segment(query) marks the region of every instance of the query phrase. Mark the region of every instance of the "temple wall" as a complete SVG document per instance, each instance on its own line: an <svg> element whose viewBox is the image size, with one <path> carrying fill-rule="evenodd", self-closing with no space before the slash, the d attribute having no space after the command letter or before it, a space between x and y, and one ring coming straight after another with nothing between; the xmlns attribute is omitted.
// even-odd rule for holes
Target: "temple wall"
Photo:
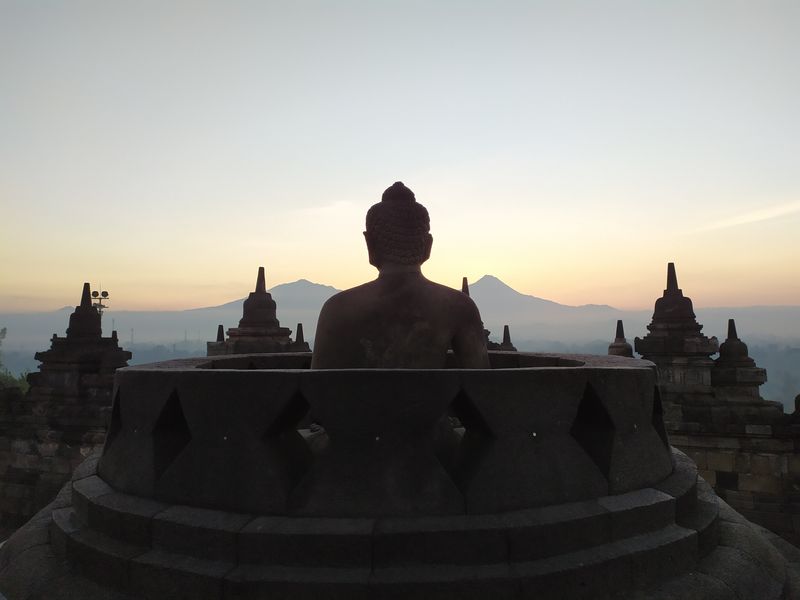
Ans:
<svg viewBox="0 0 800 600"><path fill-rule="evenodd" d="M715 490L717 494L748 519L772 531L794 544L800 544L800 425L793 425L791 416L785 414L778 404L761 399L755 386L723 386L677 385L661 376L664 370L659 367L659 388L664 408L665 422L671 444L685 453L697 463L699 473Z"/></svg>
<svg viewBox="0 0 800 600"><path fill-rule="evenodd" d="M103 444L110 407L114 373L82 372L77 369L73 371L59 371L34 373L29 376L31 387L26 395L15 389L0 389L0 532L9 532L28 520L35 512L50 502L78 464L93 450Z"/></svg>
<svg viewBox="0 0 800 600"><path fill-rule="evenodd" d="M736 434L703 433L699 431L692 434L670 433L670 441L695 461L700 475L713 486L717 494L748 519L770 530L796 545L800 542L800 455L798 451L800 432L795 429L799 426L777 427L770 425L751 424L742 426L743 432Z"/></svg>

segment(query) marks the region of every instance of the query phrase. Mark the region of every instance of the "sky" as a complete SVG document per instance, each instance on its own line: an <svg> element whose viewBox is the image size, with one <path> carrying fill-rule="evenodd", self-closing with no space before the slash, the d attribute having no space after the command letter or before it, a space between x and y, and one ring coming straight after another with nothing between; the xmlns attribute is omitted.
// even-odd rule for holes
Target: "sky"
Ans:
<svg viewBox="0 0 800 600"><path fill-rule="evenodd" d="M402 180L429 210L434 244L426 276L454 287L490 272L519 291L567 304L606 304L627 309L651 307L664 288L667 261L676 261L680 285L698 306L800 305L800 2L691 0L667 2L405 0L249 1L0 1L0 312L47 310L76 304L84 280L109 291L114 309L175 309L216 305L244 296L253 286L257 266L266 266L268 287L302 278L343 289L373 278L362 239L365 212L392 182Z"/></svg>

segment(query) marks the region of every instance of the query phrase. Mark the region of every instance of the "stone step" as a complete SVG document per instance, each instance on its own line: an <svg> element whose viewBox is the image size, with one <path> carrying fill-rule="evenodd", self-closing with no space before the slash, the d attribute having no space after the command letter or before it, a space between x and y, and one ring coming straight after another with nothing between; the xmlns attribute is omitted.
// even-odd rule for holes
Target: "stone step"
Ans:
<svg viewBox="0 0 800 600"><path fill-rule="evenodd" d="M325 566L366 568L403 564L486 564L532 560L607 543L659 529L676 522L676 505L688 488L694 491L694 479L677 472L661 486L670 493L651 488L585 501L490 515L466 515L431 517L362 519L273 516L256 516L162 503L116 492L96 475L73 482L73 503L77 517L91 529L122 542L207 559L290 566Z"/></svg>
<svg viewBox="0 0 800 600"><path fill-rule="evenodd" d="M697 531L672 524L648 533L613 541L593 547L537 560L478 565L430 565L418 564L356 568L309 567L241 564L229 561L204 559L121 542L83 526L71 508L53 511L52 534L55 547L61 550L80 573L98 582L150 599L204 599L309 598L323 596L327 598L402 598L412 596L430 598L602 598L614 591L643 587L661 579L693 568L698 558Z"/></svg>

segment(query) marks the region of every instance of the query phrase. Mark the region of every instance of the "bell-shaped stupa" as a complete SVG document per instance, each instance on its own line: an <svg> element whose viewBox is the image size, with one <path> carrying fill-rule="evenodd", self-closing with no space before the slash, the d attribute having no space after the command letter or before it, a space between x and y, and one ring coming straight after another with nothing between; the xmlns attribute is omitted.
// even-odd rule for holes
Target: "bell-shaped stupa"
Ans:
<svg viewBox="0 0 800 600"><path fill-rule="evenodd" d="M292 352L310 352L309 344L294 342L291 338L292 329L281 327L276 315L276 304L266 287L265 270L262 265L258 271L255 289L243 302L243 315L239 322L239 327L228 329L226 341L222 332L222 325L218 329L216 342L207 342L207 356L213 356L232 354Z"/></svg>
<svg viewBox="0 0 800 600"><path fill-rule="evenodd" d="M714 366L712 370L712 384L715 389L717 397L733 406L740 406L744 404L755 404L774 407L773 419L778 419L782 413L782 409L775 403L768 403L760 397L759 388L767 379L766 370L757 366L754 360L749 356L748 347L738 336L734 319L729 319L727 338L720 346L719 356L714 362Z"/></svg>
<svg viewBox="0 0 800 600"><path fill-rule="evenodd" d="M656 300L652 321L647 327L650 333L643 338L635 338L635 349L645 358L658 363L657 356L680 356L708 357L718 351L718 340L714 337L710 338L702 334L702 325L697 322L691 299L683 295L683 291L679 288L674 263L669 262L667 272L667 285L662 297Z"/></svg>
<svg viewBox="0 0 800 600"><path fill-rule="evenodd" d="M624 332L623 320L617 320L615 340L608 346L608 354L613 355L633 358L633 350L631 344L627 342Z"/></svg>

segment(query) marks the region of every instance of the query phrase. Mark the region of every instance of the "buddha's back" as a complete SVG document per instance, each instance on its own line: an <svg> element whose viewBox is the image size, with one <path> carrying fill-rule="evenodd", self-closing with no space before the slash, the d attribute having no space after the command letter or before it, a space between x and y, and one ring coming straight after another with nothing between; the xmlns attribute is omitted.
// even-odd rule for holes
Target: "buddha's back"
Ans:
<svg viewBox="0 0 800 600"><path fill-rule="evenodd" d="M453 347L461 367L487 367L481 320L474 303L464 294L427 280L420 273L412 274L381 274L377 280L338 294L330 299L323 308L318 325L313 364L313 368L444 368L448 348Z"/></svg>
<svg viewBox="0 0 800 600"><path fill-rule="evenodd" d="M376 280L337 294L327 301L320 314L315 338L312 368L444 368L448 348L453 347L459 366L467 368L487 368L488 362L483 327L477 307L469 297L455 290L429 281L421 274L421 264L430 256L431 242L427 210L415 201L413 193L398 182L384 192L382 202L373 206L368 213L366 239L371 263L379 269L379 276Z"/></svg>

